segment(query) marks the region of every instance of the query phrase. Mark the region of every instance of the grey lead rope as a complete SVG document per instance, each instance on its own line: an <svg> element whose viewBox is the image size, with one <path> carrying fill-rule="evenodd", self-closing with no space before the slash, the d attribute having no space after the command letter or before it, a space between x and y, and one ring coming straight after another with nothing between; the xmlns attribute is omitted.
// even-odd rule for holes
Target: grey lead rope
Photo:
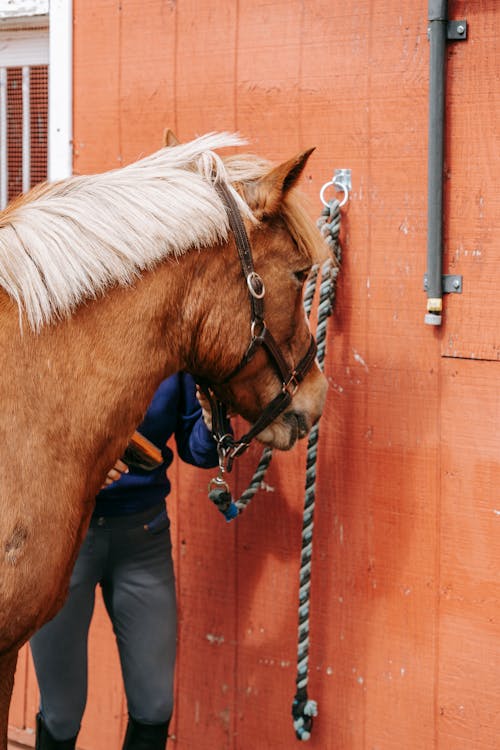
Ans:
<svg viewBox="0 0 500 750"><path fill-rule="evenodd" d="M319 423L312 428L309 434L306 459L306 473L302 536L301 562L299 582L298 637L296 691L292 707L293 724L297 739L304 741L310 739L314 717L318 713L316 701L309 699L307 693L308 680L310 595L316 479L317 451L319 435ZM327 333L327 322L333 310L336 292L336 283L341 259L338 238L340 227L340 203L335 199L324 209L317 224L331 251L331 257L322 265L318 309L318 318L316 336L318 350L317 358L320 369L324 371ZM318 273L317 267L315 273L310 276L304 297L305 314L310 315Z"/></svg>
<svg viewBox="0 0 500 750"><path fill-rule="evenodd" d="M313 717L317 715L317 703L307 697L309 650L309 630L310 594L316 478L317 451L319 432L318 423L310 430L307 447L305 493L303 517L301 561L299 584L298 633L296 692L292 707L293 724L297 739L307 741L311 736ZM341 250L339 242L340 220L340 203L335 198L324 208L317 224L331 252L330 257L322 264L318 307L316 337L317 347L317 358L320 369L324 371L327 333L327 321L333 311L336 294L336 285L341 259ZM266 447L249 486L234 503L238 515L245 509L261 485L266 471L272 458L272 449ZM316 264L311 270L304 295L304 305L306 316L310 316L320 267Z"/></svg>
<svg viewBox="0 0 500 750"><path fill-rule="evenodd" d="M239 499L234 502L240 514L243 512L254 496L259 488L261 487L263 479L271 461L273 453L272 448L266 447L263 451L260 461L255 471L252 479L247 489L242 494Z"/></svg>

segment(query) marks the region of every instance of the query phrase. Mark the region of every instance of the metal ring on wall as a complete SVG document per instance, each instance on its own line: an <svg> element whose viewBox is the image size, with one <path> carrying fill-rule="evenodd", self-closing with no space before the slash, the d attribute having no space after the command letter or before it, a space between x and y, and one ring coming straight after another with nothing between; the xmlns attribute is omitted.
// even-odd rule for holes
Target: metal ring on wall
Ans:
<svg viewBox="0 0 500 750"><path fill-rule="evenodd" d="M334 186L337 191L342 190L344 194L343 198L338 207L343 207L346 203L348 199L349 195L349 191L346 185L337 183L333 180L326 183L323 186L320 191L320 199L325 207L329 207L329 203L324 199L324 194L327 188Z"/></svg>

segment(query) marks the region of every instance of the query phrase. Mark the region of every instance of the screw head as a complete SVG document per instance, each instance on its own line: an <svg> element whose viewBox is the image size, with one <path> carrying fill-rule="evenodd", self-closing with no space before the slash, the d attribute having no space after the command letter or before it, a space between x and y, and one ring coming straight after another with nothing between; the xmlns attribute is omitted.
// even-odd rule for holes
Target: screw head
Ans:
<svg viewBox="0 0 500 750"><path fill-rule="evenodd" d="M465 26L461 24L457 26L457 33L462 34L465 32Z"/></svg>

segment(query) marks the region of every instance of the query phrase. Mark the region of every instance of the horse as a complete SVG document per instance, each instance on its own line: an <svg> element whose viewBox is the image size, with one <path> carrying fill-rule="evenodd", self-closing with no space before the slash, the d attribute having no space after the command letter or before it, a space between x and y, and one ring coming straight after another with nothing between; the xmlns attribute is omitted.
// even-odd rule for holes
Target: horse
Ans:
<svg viewBox="0 0 500 750"><path fill-rule="evenodd" d="M326 396L326 380L318 368L302 303L302 288L312 264L324 259L327 250L296 186L312 150L305 151L276 166L257 156L238 154L239 136L228 133L210 133L186 143L166 147L121 169L42 184L12 202L0 215L0 394L1 398L0 511L0 749L6 750L8 713L18 650L62 606L75 559L93 510L93 502L109 469L122 454L161 380L181 369L209 385L229 409L255 426L262 443L287 451L320 417ZM284 393L285 401L263 424L258 417ZM239 258L241 234L247 238L250 265ZM258 346L270 331L273 346ZM221 156L217 151L230 147L230 155ZM287 383L279 372L289 367Z"/></svg>

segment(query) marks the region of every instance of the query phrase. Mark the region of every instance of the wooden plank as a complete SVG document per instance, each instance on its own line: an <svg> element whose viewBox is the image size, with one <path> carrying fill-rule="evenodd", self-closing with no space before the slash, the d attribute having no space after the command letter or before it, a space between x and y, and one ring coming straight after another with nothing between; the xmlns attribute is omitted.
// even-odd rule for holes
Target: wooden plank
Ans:
<svg viewBox="0 0 500 750"><path fill-rule="evenodd" d="M227 523L207 498L207 485L214 472L193 468L179 462L175 474L171 472L173 491L168 503L172 527L178 597L178 641L176 703L173 733L178 747L216 747L222 749L233 747L234 725L233 712L236 644L234 626L234 613L236 600L234 560L235 548L235 528Z"/></svg>
<svg viewBox="0 0 500 750"><path fill-rule="evenodd" d="M121 151L121 125L119 114L120 73L118 62L120 58L120 8L122 4L117 0L74 0L74 79L77 83L74 87L74 172L79 173L99 172L121 166L123 162Z"/></svg>
<svg viewBox="0 0 500 750"><path fill-rule="evenodd" d="M404 372L370 370L365 388L353 372L336 374L345 402L339 404L338 436L328 435L320 469L321 502L316 527L316 550L321 551L313 573L319 600L315 641L320 644L323 665L328 664L334 676L323 678L327 697L322 702L328 712L322 738L335 737L342 748L431 747L434 706L433 702L434 568L434 502L437 475L433 468L433 441L422 451L433 432L432 402L428 411L422 407L436 376Z"/></svg>
<svg viewBox="0 0 500 750"><path fill-rule="evenodd" d="M500 198L497 188L497 177L500 166L500 140L498 130L498 113L500 109L500 88L498 84L500 57L494 17L498 18L498 6L491 2L467 3L462 1L454 4L453 13L455 18L466 18L469 25L468 41L449 46L448 83L446 182L446 273L463 275L463 294L447 294L444 332L441 343L442 352L445 356L500 360L500 345L498 319L500 307L497 273L500 257L497 239L500 231Z"/></svg>
<svg viewBox="0 0 500 750"><path fill-rule="evenodd" d="M36 714L38 713L40 705L39 691L32 657L30 649L28 647L27 652L26 689L26 708L25 731L28 737L33 737L35 733Z"/></svg>
<svg viewBox="0 0 500 750"><path fill-rule="evenodd" d="M78 739L79 750L104 750L121 747L128 719L127 707L123 687L119 658L115 640L110 622L105 609L100 588L96 592L96 605L89 633L88 694L88 700Z"/></svg>
<svg viewBox="0 0 500 750"><path fill-rule="evenodd" d="M238 126L235 113L236 100L235 83L236 46L238 42L236 22L238 5L224 0L213 0L209 3L200 3L195 0L185 0L176 6L175 106L176 110L176 126L180 139L186 140L213 130L235 130Z"/></svg>
<svg viewBox="0 0 500 750"><path fill-rule="evenodd" d="M238 721L238 730L241 737L258 738L262 747L280 747L283 742L287 747L295 740L291 717L291 707L295 689L297 638L297 610L301 529L302 524L301 499L303 479L300 469L306 465L303 449L287 456L275 454L265 480L266 489L258 493L250 506L238 520L235 565L238 572L238 603L237 622L238 644L235 705ZM261 449L255 445L240 467L239 492L246 488L260 457Z"/></svg>
<svg viewBox="0 0 500 750"><path fill-rule="evenodd" d="M302 4L296 0L289 2L256 3L248 0L238 3L238 42L236 71L237 89L237 127L250 138L256 149L272 155L273 159L288 158L302 147L297 121L300 77L300 57Z"/></svg>
<svg viewBox="0 0 500 750"><path fill-rule="evenodd" d="M120 21L120 57L116 62L120 72L119 84L121 152L123 163L129 163L161 147L163 131L167 126L175 130L177 126L175 111L175 40L176 18L175 3L166 3L161 0L130 0L121 4Z"/></svg>
<svg viewBox="0 0 500 750"><path fill-rule="evenodd" d="M498 585L500 562L499 530L500 526L500 468L498 458L498 426L500 422L500 394L498 386L498 363L447 359L442 362L442 470L441 474L442 490L440 565L440 589L438 731L439 747L452 747L457 750L493 750L498 747L500 729L498 665L500 661L500 595Z"/></svg>
<svg viewBox="0 0 500 750"><path fill-rule="evenodd" d="M26 719L26 691L27 669L27 648L25 645L19 653L15 678L14 690L13 692L9 715L9 724L24 730Z"/></svg>

